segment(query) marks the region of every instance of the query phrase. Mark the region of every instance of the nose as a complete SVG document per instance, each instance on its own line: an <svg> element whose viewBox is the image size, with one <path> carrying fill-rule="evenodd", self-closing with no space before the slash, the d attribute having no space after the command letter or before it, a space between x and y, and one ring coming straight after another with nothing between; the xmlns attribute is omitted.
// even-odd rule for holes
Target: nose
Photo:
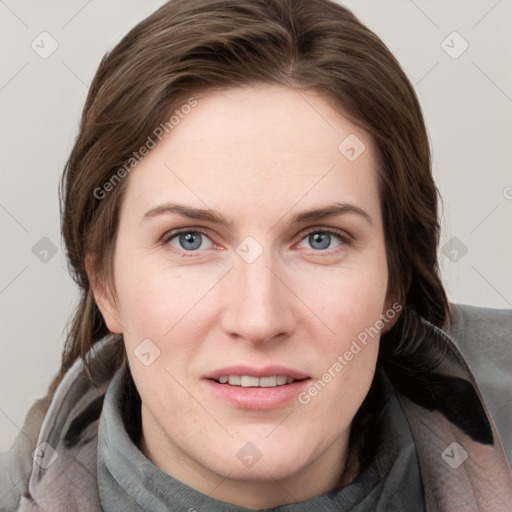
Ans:
<svg viewBox="0 0 512 512"><path fill-rule="evenodd" d="M296 317L294 313L295 297L285 281L283 269L275 264L265 250L255 261L249 263L240 258L236 259L234 266L225 283L225 306L222 317L222 328L228 335L237 337L255 345L266 344L286 339L296 330Z"/></svg>

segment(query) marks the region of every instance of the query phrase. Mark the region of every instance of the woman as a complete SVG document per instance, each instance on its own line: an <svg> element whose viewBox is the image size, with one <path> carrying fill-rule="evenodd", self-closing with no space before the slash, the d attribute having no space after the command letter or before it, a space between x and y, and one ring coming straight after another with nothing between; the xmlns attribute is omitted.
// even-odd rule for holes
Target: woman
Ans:
<svg viewBox="0 0 512 512"><path fill-rule="evenodd" d="M437 190L432 178L429 146L422 115L413 88L386 46L346 9L326 0L218 1L173 0L135 27L102 61L90 89L77 139L63 174L62 228L69 259L82 293L62 359L62 366L46 396L30 409L22 433L2 460L1 510L159 510L406 511L509 510L512 503L512 472L503 446L510 447L510 420L489 410L510 388L505 349L512 323L510 313L449 305L437 271ZM491 352L496 358L496 373L481 373L485 388L479 389L469 366L479 370ZM486 352L466 361L454 343L466 346L485 345Z"/></svg>

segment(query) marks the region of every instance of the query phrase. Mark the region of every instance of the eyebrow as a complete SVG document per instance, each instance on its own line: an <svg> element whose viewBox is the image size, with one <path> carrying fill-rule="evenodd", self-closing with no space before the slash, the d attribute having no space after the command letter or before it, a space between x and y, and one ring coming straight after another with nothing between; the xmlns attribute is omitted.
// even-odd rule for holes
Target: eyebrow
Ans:
<svg viewBox="0 0 512 512"><path fill-rule="evenodd" d="M233 221L228 221L222 214L210 209L199 209L176 203L165 203L147 211L142 218L141 223L161 215L174 213L191 219L204 221L229 227L233 225ZM373 225L372 219L369 214L358 206L346 203L337 203L330 205L305 211L297 214L292 217L290 224L293 225L316 221L342 214L354 214L363 218L371 225Z"/></svg>

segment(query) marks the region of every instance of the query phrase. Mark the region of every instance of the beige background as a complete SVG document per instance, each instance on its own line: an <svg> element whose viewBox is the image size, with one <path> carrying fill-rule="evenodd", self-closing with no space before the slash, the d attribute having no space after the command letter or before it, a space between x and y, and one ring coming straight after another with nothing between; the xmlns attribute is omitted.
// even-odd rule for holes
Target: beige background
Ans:
<svg viewBox="0 0 512 512"><path fill-rule="evenodd" d="M2 238L0 268L0 451L6 450L14 438L32 401L45 393L47 385L58 369L65 325L76 302L76 290L67 272L60 241L57 182L74 139L88 86L104 52L115 44L125 32L164 2L153 0L80 0L3 0L0 4L0 40L2 47L0 72L1 152L0 225ZM441 250L442 273L452 301L499 308L512 308L512 75L512 4L511 0L447 1L403 0L357 0L345 2L394 52L412 81L422 102L433 149L435 175L444 200L442 246L454 237L446 254ZM58 42L58 49L44 60L30 47L33 40L42 53Z"/></svg>

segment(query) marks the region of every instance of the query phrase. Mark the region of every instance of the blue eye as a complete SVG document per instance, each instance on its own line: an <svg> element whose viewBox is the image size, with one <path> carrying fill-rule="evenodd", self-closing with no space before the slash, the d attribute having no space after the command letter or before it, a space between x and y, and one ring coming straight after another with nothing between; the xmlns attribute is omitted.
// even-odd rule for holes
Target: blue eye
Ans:
<svg viewBox="0 0 512 512"><path fill-rule="evenodd" d="M190 230L188 231L182 231L173 234L167 238L166 242L178 249L184 250L189 252L198 250L199 249L208 249L213 245L210 239L202 232L195 230Z"/></svg>
<svg viewBox="0 0 512 512"><path fill-rule="evenodd" d="M301 243L305 241L309 244L309 247L318 251L323 251L327 249L333 249L343 244L346 240L344 236L334 231L326 230L315 230L306 235L301 241ZM331 245L333 241L337 242L334 247Z"/></svg>

